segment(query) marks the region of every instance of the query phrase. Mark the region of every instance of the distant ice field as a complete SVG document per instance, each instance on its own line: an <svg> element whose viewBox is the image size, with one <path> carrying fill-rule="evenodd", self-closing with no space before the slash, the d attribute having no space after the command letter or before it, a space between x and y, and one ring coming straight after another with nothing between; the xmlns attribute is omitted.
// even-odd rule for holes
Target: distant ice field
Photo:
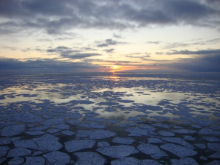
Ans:
<svg viewBox="0 0 220 165"><path fill-rule="evenodd" d="M89 74L78 75L66 74L8 75L0 75L0 164L31 164L36 161L42 164L123 164L136 164L140 165L147 164L209 164L220 163L220 74L214 74L94 74Z"/></svg>

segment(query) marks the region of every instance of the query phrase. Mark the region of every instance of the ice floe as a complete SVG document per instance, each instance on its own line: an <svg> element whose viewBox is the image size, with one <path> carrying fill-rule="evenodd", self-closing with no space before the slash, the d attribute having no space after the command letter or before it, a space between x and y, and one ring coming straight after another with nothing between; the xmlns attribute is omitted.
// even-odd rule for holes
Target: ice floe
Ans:
<svg viewBox="0 0 220 165"><path fill-rule="evenodd" d="M77 156L77 160L76 165L102 165L107 161L104 158L97 153L95 152L77 152L73 154Z"/></svg>
<svg viewBox="0 0 220 165"><path fill-rule="evenodd" d="M13 125L4 127L1 131L1 136L12 136L17 135L25 131L25 125L24 124L21 124L17 125Z"/></svg>
<svg viewBox="0 0 220 165"><path fill-rule="evenodd" d="M58 141L58 138L54 136L49 134L46 134L38 138L36 138L29 140L19 140L14 142L14 145L17 147L21 147L26 148L40 150L53 151L60 150L58 149L62 148L62 144Z"/></svg>
<svg viewBox="0 0 220 165"><path fill-rule="evenodd" d="M198 143L194 145L201 149L206 149L206 145L204 144Z"/></svg>
<svg viewBox="0 0 220 165"><path fill-rule="evenodd" d="M210 150L211 148L211 150L220 152L220 143L208 143L208 145L207 145Z"/></svg>
<svg viewBox="0 0 220 165"><path fill-rule="evenodd" d="M98 142L98 147L106 147L111 145L107 142Z"/></svg>
<svg viewBox="0 0 220 165"><path fill-rule="evenodd" d="M78 138L87 138L85 137L92 139L102 139L112 137L116 135L117 134L111 131L105 130L97 130L89 131L79 130L76 136Z"/></svg>
<svg viewBox="0 0 220 165"><path fill-rule="evenodd" d="M12 149L8 152L7 157L17 157L22 156L31 155L31 150L24 148L14 148Z"/></svg>
<svg viewBox="0 0 220 165"><path fill-rule="evenodd" d="M82 123L77 125L83 127L88 128L94 128L101 129L105 128L105 125L95 122L91 122L87 123Z"/></svg>
<svg viewBox="0 0 220 165"><path fill-rule="evenodd" d="M64 164L62 165L69 163L70 159L70 156L68 154L58 151L53 151L55 152L51 152L43 155L43 157L47 159L49 162L55 164L53 165L57 165Z"/></svg>
<svg viewBox="0 0 220 165"><path fill-rule="evenodd" d="M204 139L210 142L218 142L219 140L217 137L213 136L203 136L203 140Z"/></svg>
<svg viewBox="0 0 220 165"><path fill-rule="evenodd" d="M95 140L73 140L71 141L65 142L65 149L69 152L73 152L84 149L92 148L95 144Z"/></svg>
<svg viewBox="0 0 220 165"><path fill-rule="evenodd" d="M191 148L189 149L194 149L193 145L192 145L184 140L184 139L176 137L163 137L162 140L168 142L179 144L186 147Z"/></svg>
<svg viewBox="0 0 220 165"><path fill-rule="evenodd" d="M0 138L0 145L6 145L11 143L11 139L9 138Z"/></svg>
<svg viewBox="0 0 220 165"><path fill-rule="evenodd" d="M193 141L197 139L196 138L191 136L186 135L185 137L184 135L184 139L189 141Z"/></svg>
<svg viewBox="0 0 220 165"><path fill-rule="evenodd" d="M157 138L155 138L151 137L153 138L148 138L148 143L164 143L161 139Z"/></svg>
<svg viewBox="0 0 220 165"><path fill-rule="evenodd" d="M220 158L220 152L215 152L215 153L210 155L209 158L213 158L218 159Z"/></svg>
<svg viewBox="0 0 220 165"><path fill-rule="evenodd" d="M132 144L134 141L134 139L130 138L125 138L115 137L112 141L112 142L122 144Z"/></svg>
<svg viewBox="0 0 220 165"><path fill-rule="evenodd" d="M41 135L46 133L42 131L27 131L24 133L35 136L36 135Z"/></svg>
<svg viewBox="0 0 220 165"><path fill-rule="evenodd" d="M199 134L204 135L214 135L219 136L220 135L220 131L218 131L208 128L204 128L200 130L199 133Z"/></svg>
<svg viewBox="0 0 220 165"><path fill-rule="evenodd" d="M10 148L7 146L0 146L0 158L6 155L7 153Z"/></svg>
<svg viewBox="0 0 220 165"><path fill-rule="evenodd" d="M197 131L186 129L176 129L171 131L177 133L182 134L195 134L196 132Z"/></svg>
<svg viewBox="0 0 220 165"><path fill-rule="evenodd" d="M37 156L31 156L29 157L25 157L26 159L26 163L25 161L24 165L44 165L45 163L45 159L43 157Z"/></svg>
<svg viewBox="0 0 220 165"><path fill-rule="evenodd" d="M75 132L66 130L65 130L61 132L63 135L71 136L75 134Z"/></svg>
<svg viewBox="0 0 220 165"><path fill-rule="evenodd" d="M119 146L114 146L102 147L98 148L97 151L104 155L108 156L112 158L123 158L129 156L129 155L138 153L138 149L137 151L133 146L123 145L117 145Z"/></svg>
<svg viewBox="0 0 220 165"><path fill-rule="evenodd" d="M8 164L11 165L18 165L23 163L24 162L24 158L20 157L15 157L9 161Z"/></svg>
<svg viewBox="0 0 220 165"><path fill-rule="evenodd" d="M158 131L158 133L162 136L175 136L175 134L169 131Z"/></svg>
<svg viewBox="0 0 220 165"><path fill-rule="evenodd" d="M168 151L181 158L191 156L193 156L197 154L197 152L191 149L178 145L170 143L169 143L159 146L164 150Z"/></svg>
<svg viewBox="0 0 220 165"><path fill-rule="evenodd" d="M165 152L161 150L158 146L151 144L142 143L142 145L141 143L138 147L138 151L139 150L145 154L149 155L155 159L160 159L160 158L168 156Z"/></svg>
<svg viewBox="0 0 220 165"><path fill-rule="evenodd" d="M125 157L127 158L118 159L111 161L111 165L141 165L141 161L135 158L131 157Z"/></svg>
<svg viewBox="0 0 220 165"><path fill-rule="evenodd" d="M200 165L192 158L184 158L177 160L175 159L171 160L172 164L173 165Z"/></svg>

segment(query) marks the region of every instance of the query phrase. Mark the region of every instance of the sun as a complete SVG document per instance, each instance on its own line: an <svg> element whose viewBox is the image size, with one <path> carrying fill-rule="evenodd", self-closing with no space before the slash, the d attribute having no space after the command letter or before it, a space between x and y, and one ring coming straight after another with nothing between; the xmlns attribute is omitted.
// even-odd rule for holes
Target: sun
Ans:
<svg viewBox="0 0 220 165"><path fill-rule="evenodd" d="M119 68L119 66L115 65L114 65L110 67L114 70L115 70Z"/></svg>
<svg viewBox="0 0 220 165"><path fill-rule="evenodd" d="M110 65L111 71L111 72L115 72L119 70L120 66L116 65L112 65L111 67Z"/></svg>

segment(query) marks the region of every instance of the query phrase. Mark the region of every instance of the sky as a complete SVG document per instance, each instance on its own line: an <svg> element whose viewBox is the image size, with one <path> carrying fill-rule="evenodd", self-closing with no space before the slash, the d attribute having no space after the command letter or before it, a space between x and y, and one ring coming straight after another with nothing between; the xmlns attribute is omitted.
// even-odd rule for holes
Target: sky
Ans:
<svg viewBox="0 0 220 165"><path fill-rule="evenodd" d="M185 72L220 72L220 0L0 0L0 72L23 73L50 73L95 72Z"/></svg>

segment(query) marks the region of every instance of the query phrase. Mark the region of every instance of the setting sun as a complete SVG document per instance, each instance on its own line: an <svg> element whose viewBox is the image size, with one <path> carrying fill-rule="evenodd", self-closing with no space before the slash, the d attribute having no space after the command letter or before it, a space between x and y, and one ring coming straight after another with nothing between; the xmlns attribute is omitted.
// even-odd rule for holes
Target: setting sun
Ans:
<svg viewBox="0 0 220 165"><path fill-rule="evenodd" d="M116 70L120 67L116 65L114 65L110 67L114 70Z"/></svg>

